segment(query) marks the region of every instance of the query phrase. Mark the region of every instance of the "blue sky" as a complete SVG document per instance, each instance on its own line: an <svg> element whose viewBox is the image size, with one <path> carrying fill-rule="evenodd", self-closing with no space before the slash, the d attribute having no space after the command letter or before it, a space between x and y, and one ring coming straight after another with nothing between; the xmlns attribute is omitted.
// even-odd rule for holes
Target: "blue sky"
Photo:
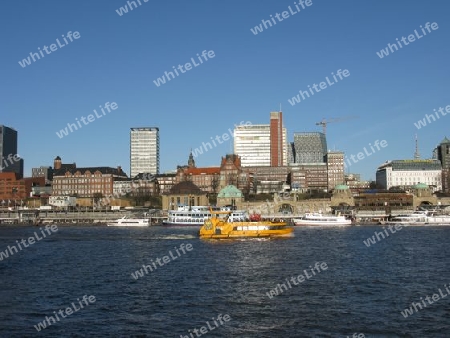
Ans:
<svg viewBox="0 0 450 338"><path fill-rule="evenodd" d="M123 0L99 1L15 1L3 2L0 17L0 35L2 43L0 122L19 131L19 154L25 159L25 176L31 175L31 167L52 165L54 157L61 156L64 163L76 162L78 166L121 166L129 173L129 127L156 126L160 128L161 172L175 169L177 164L185 164L190 150L244 121L269 124L269 113L281 107L289 139L293 139L293 132L322 130L314 124L324 118L359 117L327 125L328 148L355 155L376 140L387 140L388 146L353 164L349 171L361 173L364 179L374 179L376 168L386 160L412 158L414 153L414 134L418 134L421 158L430 158L433 149L445 136L449 136L450 114L418 130L413 124L441 106L450 105L449 65L448 61L450 30L448 23L450 3L442 0L428 3L421 1L312 1L312 5L256 35L249 30L275 14L294 8L294 1L278 0L266 1L148 1L120 17L115 10L128 4ZM309 86L320 82L340 69L348 69L351 75L292 107L287 101ZM184 64L204 50L214 50L215 57L158 87L152 82L179 64ZM119 108L61 139L55 133L108 102L116 102ZM382 59L375 54L397 39L412 34L428 22L436 22L439 28ZM17 63L42 48L54 43L69 31L81 33L79 38L23 68ZM216 166L232 146L229 141L197 157L197 166Z"/></svg>

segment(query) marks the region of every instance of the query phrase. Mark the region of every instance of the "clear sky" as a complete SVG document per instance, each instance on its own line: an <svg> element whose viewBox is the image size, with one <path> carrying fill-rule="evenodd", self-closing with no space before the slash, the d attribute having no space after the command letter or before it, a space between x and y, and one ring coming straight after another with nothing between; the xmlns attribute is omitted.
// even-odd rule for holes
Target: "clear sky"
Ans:
<svg viewBox="0 0 450 338"><path fill-rule="evenodd" d="M31 175L31 167L51 165L58 154L67 163L76 162L78 166L121 166L129 173L129 127L160 127L161 172L175 169L177 164L186 164L190 150L244 121L256 124L269 123L269 112L281 109L290 142L294 132L322 130L315 123L325 118L358 117L328 124L327 137L329 149L344 151L347 156L359 154L365 146L370 154L350 166L350 171L360 173L364 179L374 179L377 166L387 160L412 158L414 153L414 134L418 134L421 158L430 158L433 149L445 136L450 137L450 114L417 129L413 124L436 109L450 105L449 24L450 2L442 0L428 2L415 0L389 1L315 1L298 12L294 0L230 1L201 0L191 1L144 1L130 12L119 15L116 11L128 1L48 0L44 1L17 0L4 2L0 13L1 61L0 123L19 131L19 154L25 159L25 176ZM213 57L159 86L152 82L180 64L184 65L204 51L215 51ZM323 81L339 70L347 69L350 75L292 106L287 100ZM226 142L196 158L197 166L216 166L232 148L231 141ZM92 113L95 108L98 115L80 129L60 139L55 133ZM376 54L403 36L407 39L399 50L381 58ZM45 47L49 53L23 67L18 62ZM277 23L256 35L250 30L272 16ZM377 140L386 140L388 146L373 153L368 147ZM97 107L116 101L117 109L103 115ZM78 39L64 43L69 31L79 33ZM424 27L436 21L438 28L429 32ZM421 37L408 42L408 35L416 33Z"/></svg>

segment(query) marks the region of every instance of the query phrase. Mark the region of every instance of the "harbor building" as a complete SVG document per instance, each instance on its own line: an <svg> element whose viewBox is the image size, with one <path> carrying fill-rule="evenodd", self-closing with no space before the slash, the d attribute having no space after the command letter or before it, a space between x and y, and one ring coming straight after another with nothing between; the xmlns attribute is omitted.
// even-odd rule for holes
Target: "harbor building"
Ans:
<svg viewBox="0 0 450 338"><path fill-rule="evenodd" d="M134 177L141 173L159 174L160 164L160 151L159 128L155 127L142 127L138 128L130 128L130 177Z"/></svg>
<svg viewBox="0 0 450 338"><path fill-rule="evenodd" d="M434 192L442 190L442 168L440 160L430 159L427 160L415 159L413 160L398 160L388 161L379 167L376 172L376 182L379 187L383 189L389 189L392 187L397 187L401 189L408 189L420 183L430 186Z"/></svg>
<svg viewBox="0 0 450 338"><path fill-rule="evenodd" d="M61 196L68 196L87 197L91 198L98 197L104 197L113 195L114 191L114 181L126 179L127 175L122 171L121 167L114 168L108 167L91 167L77 168L75 163L71 165L62 165L60 156L55 159L52 186L52 195Z"/></svg>
<svg viewBox="0 0 450 338"><path fill-rule="evenodd" d="M324 133L320 132L295 132L294 135L294 155L295 163L305 164L308 163L326 163L327 148L326 137Z"/></svg>
<svg viewBox="0 0 450 338"><path fill-rule="evenodd" d="M178 210L178 208L182 206L186 206L190 208L194 206L205 206L209 205L207 194L205 191L203 191L192 182L190 181L185 181L177 184L173 186L169 192L162 194L162 210Z"/></svg>
<svg viewBox="0 0 450 338"><path fill-rule="evenodd" d="M11 172L19 174L19 178L23 178L24 163L23 159L19 156L17 152L18 146L18 132L14 129L0 124L0 172Z"/></svg>

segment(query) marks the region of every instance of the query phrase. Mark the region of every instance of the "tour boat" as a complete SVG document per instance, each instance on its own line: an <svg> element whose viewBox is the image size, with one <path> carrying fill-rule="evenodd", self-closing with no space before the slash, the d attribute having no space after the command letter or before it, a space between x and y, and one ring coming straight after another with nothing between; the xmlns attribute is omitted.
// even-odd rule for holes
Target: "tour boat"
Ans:
<svg viewBox="0 0 450 338"><path fill-rule="evenodd" d="M107 222L107 226L115 226L132 227L136 227L149 226L150 222L149 218L134 218L129 216L125 216L121 218L114 221Z"/></svg>
<svg viewBox="0 0 450 338"><path fill-rule="evenodd" d="M296 226L347 226L352 224L351 219L347 219L345 216L337 215L339 216L329 215L324 215L321 213L306 213L303 217L299 218L294 218L293 221Z"/></svg>
<svg viewBox="0 0 450 338"><path fill-rule="evenodd" d="M168 226L202 226L207 219L211 218L211 210L216 211L222 210L223 211L227 211L225 207L219 208L220 207L198 206L193 206L189 208L184 207L180 207L179 210L169 210L167 219L163 221L163 225ZM233 213L240 214L241 212L237 211L233 211Z"/></svg>
<svg viewBox="0 0 450 338"><path fill-rule="evenodd" d="M256 221L251 221L247 213L237 213L233 211L211 211L212 217L206 220L200 229L199 234L200 238L205 239L218 239L241 238L253 238L276 237L288 237L293 235L293 227L288 226L286 222Z"/></svg>
<svg viewBox="0 0 450 338"><path fill-rule="evenodd" d="M434 215L433 212L423 211L417 210L419 211L415 211L411 214L402 215L398 215L394 217L389 220L388 225L397 225L411 226L434 225L450 225L450 215Z"/></svg>

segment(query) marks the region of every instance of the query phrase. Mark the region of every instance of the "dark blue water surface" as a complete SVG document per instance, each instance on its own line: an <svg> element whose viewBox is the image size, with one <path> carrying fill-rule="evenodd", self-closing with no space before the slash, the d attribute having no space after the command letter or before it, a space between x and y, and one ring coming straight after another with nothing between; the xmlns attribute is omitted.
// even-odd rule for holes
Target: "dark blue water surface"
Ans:
<svg viewBox="0 0 450 338"><path fill-rule="evenodd" d="M342 229L295 228L295 238L264 240L205 241L197 238L198 228L120 228L93 226L60 226L58 231L0 262L0 337L171 337L190 336L191 331L209 325L215 329L203 334L199 331L193 337L350 337L355 333L369 337L450 337L450 297L441 299L405 319L400 313L422 297L431 296L450 283L449 259L450 249L450 227L407 227L368 248L362 241L382 229L376 226L350 227ZM270 299L266 293L288 278L299 275L315 262L326 262L328 269ZM55 312L68 307L85 295L94 295L96 301L39 332L33 327ZM145 264L172 253L183 244L192 244L193 249L164 265L136 280L130 275ZM38 227L1 226L0 231L0 251L24 238L31 237ZM213 321L220 314L228 314L232 319L216 327Z"/></svg>

